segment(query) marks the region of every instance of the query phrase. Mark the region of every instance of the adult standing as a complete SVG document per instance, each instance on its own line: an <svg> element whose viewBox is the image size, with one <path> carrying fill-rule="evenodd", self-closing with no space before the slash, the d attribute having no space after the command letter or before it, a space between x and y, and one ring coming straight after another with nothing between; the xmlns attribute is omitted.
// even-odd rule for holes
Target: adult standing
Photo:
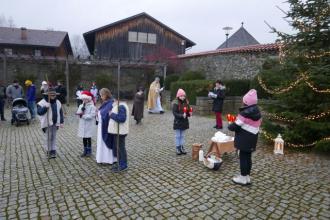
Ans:
<svg viewBox="0 0 330 220"><path fill-rule="evenodd" d="M62 108L65 115L66 113L66 109L64 107L66 103L67 90L66 89L63 85L61 81L57 81L56 92L56 93L60 94L57 97L57 99L61 102L62 106Z"/></svg>
<svg viewBox="0 0 330 220"><path fill-rule="evenodd" d="M226 89L222 82L219 80L217 80L215 84L215 88L211 91L209 92L208 96L212 98L213 100L213 104L212 111L216 112L215 113L216 119L216 125L213 127L217 129L222 129L222 114L221 116L223 109L223 103L225 96L225 89Z"/></svg>
<svg viewBox="0 0 330 220"><path fill-rule="evenodd" d="M4 85L2 80L0 80L0 115L1 121L6 121L4 115L4 110L6 95L6 87Z"/></svg>
<svg viewBox="0 0 330 220"><path fill-rule="evenodd" d="M8 99L8 102L12 102L14 99L18 98L22 98L23 96L23 90L21 86L19 84L17 80L14 80L12 85L8 86L6 90L6 95ZM12 117L11 122L13 123L15 120L15 116L12 112Z"/></svg>
<svg viewBox="0 0 330 220"><path fill-rule="evenodd" d="M76 97L77 103L77 107L79 107L82 103L81 97L80 97L83 91L83 86L82 85L78 85L76 91Z"/></svg>
<svg viewBox="0 0 330 220"><path fill-rule="evenodd" d="M103 87L100 91L100 95L102 103L98 110L97 117L98 124L97 135L97 141L96 158L96 162L102 164L109 163L107 164L112 164L117 161L113 154L112 146L114 141L112 136L110 136L108 132L108 128L110 117L109 112L112 110L113 106L113 102L112 95L109 89Z"/></svg>
<svg viewBox="0 0 330 220"><path fill-rule="evenodd" d="M43 81L40 89L41 94L44 95L44 93L47 93L49 89L49 86L47 82L45 81Z"/></svg>
<svg viewBox="0 0 330 220"><path fill-rule="evenodd" d="M35 115L36 98L36 88L34 84L33 84L31 80L26 80L25 83L25 85L27 88L26 98L28 106L29 112L30 110L31 119L35 119L36 113Z"/></svg>
<svg viewBox="0 0 330 220"><path fill-rule="evenodd" d="M158 77L156 77L154 81L151 84L149 89L148 98L148 112L151 113L160 113L160 114L164 113L164 111L161 105L160 94L163 90L163 88L160 88L160 78Z"/></svg>
<svg viewBox="0 0 330 220"><path fill-rule="evenodd" d="M23 90L21 86L19 84L17 80L14 80L12 85L8 86L6 90L6 94L8 99L10 99L10 101L12 101L17 98L22 98L23 96Z"/></svg>
<svg viewBox="0 0 330 220"><path fill-rule="evenodd" d="M132 112L133 117L134 115L134 120L136 121L136 125L137 124L141 123L142 117L143 119L144 103L144 88L140 86L137 92L134 97L133 107Z"/></svg>
<svg viewBox="0 0 330 220"><path fill-rule="evenodd" d="M92 92L93 98L93 100L95 104L98 100L98 89L96 85L96 84L95 80L92 84L91 88L90 89L91 94Z"/></svg>

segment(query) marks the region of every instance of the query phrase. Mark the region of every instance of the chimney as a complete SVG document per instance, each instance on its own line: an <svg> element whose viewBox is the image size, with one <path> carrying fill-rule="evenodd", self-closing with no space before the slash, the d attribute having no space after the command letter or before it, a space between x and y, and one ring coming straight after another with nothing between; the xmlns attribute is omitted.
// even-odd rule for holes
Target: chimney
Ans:
<svg viewBox="0 0 330 220"><path fill-rule="evenodd" d="M25 27L21 27L21 38L22 40L26 40L27 38L27 29Z"/></svg>

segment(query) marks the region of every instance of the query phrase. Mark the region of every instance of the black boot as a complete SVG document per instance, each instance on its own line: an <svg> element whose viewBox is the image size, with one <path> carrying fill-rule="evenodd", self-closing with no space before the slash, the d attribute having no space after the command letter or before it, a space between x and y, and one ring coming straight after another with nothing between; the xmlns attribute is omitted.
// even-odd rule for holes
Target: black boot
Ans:
<svg viewBox="0 0 330 220"><path fill-rule="evenodd" d="M56 158L56 150L51 150L49 154L49 158L52 159Z"/></svg>
<svg viewBox="0 0 330 220"><path fill-rule="evenodd" d="M183 153L181 151L181 147L180 146L176 146L176 153L177 155L181 155Z"/></svg>
<svg viewBox="0 0 330 220"><path fill-rule="evenodd" d="M181 145L180 148L182 154L187 154L187 152L185 150L183 145Z"/></svg>
<svg viewBox="0 0 330 220"><path fill-rule="evenodd" d="M86 157L90 157L92 153L92 149L90 145L88 145L86 149Z"/></svg>
<svg viewBox="0 0 330 220"><path fill-rule="evenodd" d="M84 146L84 150L82 154L79 156L84 157L87 155L87 148L88 147Z"/></svg>

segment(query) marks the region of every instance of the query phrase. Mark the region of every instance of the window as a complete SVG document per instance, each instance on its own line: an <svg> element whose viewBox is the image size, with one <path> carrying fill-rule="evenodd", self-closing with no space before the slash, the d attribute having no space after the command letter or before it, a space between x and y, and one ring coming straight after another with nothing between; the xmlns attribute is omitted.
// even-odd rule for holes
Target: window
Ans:
<svg viewBox="0 0 330 220"><path fill-rule="evenodd" d="M157 40L156 41L157 35L152 33L136 32L129 31L128 34L128 41L131 42L145 43L152 44L156 44Z"/></svg>
<svg viewBox="0 0 330 220"><path fill-rule="evenodd" d="M148 43L151 44L156 44L156 34L148 33Z"/></svg>
<svg viewBox="0 0 330 220"><path fill-rule="evenodd" d="M147 33L139 32L138 35L138 42L141 43L147 43L147 35L148 37Z"/></svg>
<svg viewBox="0 0 330 220"><path fill-rule="evenodd" d="M128 41L131 42L138 42L137 37L137 32L128 32Z"/></svg>
<svg viewBox="0 0 330 220"><path fill-rule="evenodd" d="M41 56L41 50L36 50L38 49L34 50L34 56Z"/></svg>
<svg viewBox="0 0 330 220"><path fill-rule="evenodd" d="M10 48L5 48L4 51L5 54L8 55L13 55L13 50Z"/></svg>

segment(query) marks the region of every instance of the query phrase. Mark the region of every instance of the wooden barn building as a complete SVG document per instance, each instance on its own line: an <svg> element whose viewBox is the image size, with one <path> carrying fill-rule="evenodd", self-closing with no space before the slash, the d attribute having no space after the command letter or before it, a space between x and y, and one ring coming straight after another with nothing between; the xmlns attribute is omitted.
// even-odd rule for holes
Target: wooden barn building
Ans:
<svg viewBox="0 0 330 220"><path fill-rule="evenodd" d="M90 54L102 59L117 59L144 60L153 61L158 60L175 55L185 54L186 49L195 45L195 43L154 18L146 13L144 12L133 16L87 32L83 34L85 40Z"/></svg>
<svg viewBox="0 0 330 220"><path fill-rule="evenodd" d="M35 30L23 28L0 27L0 53L5 54L8 56L22 55L39 56L66 57L73 54L68 34L69 33L61 31L39 30Z"/></svg>

